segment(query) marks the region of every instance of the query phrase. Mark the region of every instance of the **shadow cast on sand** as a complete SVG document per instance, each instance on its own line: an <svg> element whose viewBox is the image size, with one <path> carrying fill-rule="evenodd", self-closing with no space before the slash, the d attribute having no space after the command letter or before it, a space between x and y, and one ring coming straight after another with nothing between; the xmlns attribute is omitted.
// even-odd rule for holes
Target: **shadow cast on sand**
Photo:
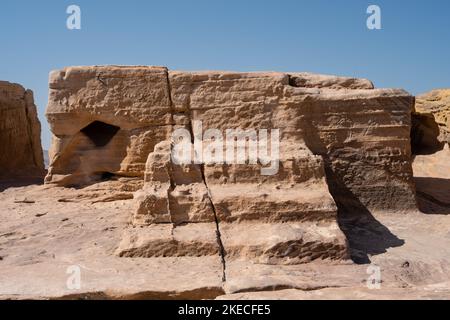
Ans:
<svg viewBox="0 0 450 320"><path fill-rule="evenodd" d="M333 172L331 168L327 165L327 180L329 181L330 191L336 202L338 207L338 222L339 226L345 235L348 241L350 249L350 256L353 262L357 264L371 264L370 256L382 254L386 252L388 248L400 247L404 245L405 241L400 239L374 217L364 204L357 198Z"/></svg>
<svg viewBox="0 0 450 320"><path fill-rule="evenodd" d="M445 179L425 177L416 177L415 180L417 192L417 196L419 208L421 212L427 214L446 215L450 215L450 179Z"/></svg>
<svg viewBox="0 0 450 320"><path fill-rule="evenodd" d="M341 229L346 236L349 243L350 251L350 255L353 262L357 264L371 264L370 256L377 255L387 252L388 247L389 248L399 247L404 245L405 241L399 238L395 235L386 227L374 218L372 214L363 208L359 209L355 208L354 210L361 210L359 211L352 211L361 213L356 217L354 213L350 214L341 210L338 211L338 222Z"/></svg>

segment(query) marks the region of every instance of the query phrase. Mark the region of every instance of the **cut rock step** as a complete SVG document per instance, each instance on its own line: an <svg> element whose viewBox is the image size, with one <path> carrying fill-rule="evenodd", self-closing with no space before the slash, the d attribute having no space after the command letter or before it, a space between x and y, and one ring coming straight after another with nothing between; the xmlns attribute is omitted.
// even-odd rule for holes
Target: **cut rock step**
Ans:
<svg viewBox="0 0 450 320"><path fill-rule="evenodd" d="M242 259L261 264L284 265L291 265L307 263L316 260L343 260L348 259L347 244L346 238L335 222L322 223L305 222L299 223L267 223L243 222L241 223L220 223L221 237L226 253L226 264L231 260Z"/></svg>
<svg viewBox="0 0 450 320"><path fill-rule="evenodd" d="M219 248L216 239L216 227L215 223L192 223L182 226L174 227L170 224L157 224L146 227L138 227L125 230L120 244L117 250L115 251L116 255L123 257L138 257L142 258L159 257L176 257L189 256L193 257L208 256L216 256L219 260Z"/></svg>

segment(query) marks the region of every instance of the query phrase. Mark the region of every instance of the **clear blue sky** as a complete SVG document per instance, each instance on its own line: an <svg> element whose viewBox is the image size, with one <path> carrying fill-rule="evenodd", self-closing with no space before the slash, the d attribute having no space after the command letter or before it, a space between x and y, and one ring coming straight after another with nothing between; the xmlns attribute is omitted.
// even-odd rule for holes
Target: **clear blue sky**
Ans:
<svg viewBox="0 0 450 320"><path fill-rule="evenodd" d="M41 0L2 0L0 7L0 79L19 83L34 91L43 128L44 149L50 145L50 134L44 115L47 99L49 71L72 65L116 64L163 65L171 69L194 70L225 70L248 71L268 70L283 71L307 71L369 78L379 87L402 87L414 94L440 87L450 87L450 0L375 0L371 1L359 0L193 0L175 1L129 0L125 1L103 0ZM66 7L71 4L78 4L82 10L82 31L71 31L66 28ZM366 9L372 3L382 8L382 30L372 32L366 28Z"/></svg>

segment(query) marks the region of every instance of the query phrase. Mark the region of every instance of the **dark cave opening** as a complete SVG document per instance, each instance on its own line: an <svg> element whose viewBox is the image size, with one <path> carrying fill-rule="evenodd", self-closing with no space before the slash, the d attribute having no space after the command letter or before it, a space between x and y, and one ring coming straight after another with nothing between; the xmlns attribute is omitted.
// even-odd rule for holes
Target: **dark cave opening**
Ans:
<svg viewBox="0 0 450 320"><path fill-rule="evenodd" d="M108 172L102 172L101 174L100 172L100 177L101 181L106 181L113 180L114 177L115 179L115 174Z"/></svg>
<svg viewBox="0 0 450 320"><path fill-rule="evenodd" d="M412 116L411 139L411 147L413 155L429 155L437 152L443 149L444 143L440 142L438 136L439 138L440 131L439 126L436 121L432 114L423 114L413 113Z"/></svg>
<svg viewBox="0 0 450 320"><path fill-rule="evenodd" d="M84 134L94 143L96 147L103 147L107 145L117 133L120 129L120 127L112 125L99 121L95 121L90 124L84 128L79 131Z"/></svg>

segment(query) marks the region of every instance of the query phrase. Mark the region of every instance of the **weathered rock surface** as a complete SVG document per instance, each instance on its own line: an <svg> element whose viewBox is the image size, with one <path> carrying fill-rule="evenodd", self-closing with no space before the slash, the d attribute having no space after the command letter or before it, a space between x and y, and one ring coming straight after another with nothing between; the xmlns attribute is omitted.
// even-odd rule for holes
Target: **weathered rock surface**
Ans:
<svg viewBox="0 0 450 320"><path fill-rule="evenodd" d="M443 89L441 90L434 90L428 93L418 96L416 100L415 111L415 115L420 117L429 119L430 120L422 125L429 128L430 133L425 132L423 136L425 140L433 137L437 142L450 144L450 89ZM437 131L433 133L433 129ZM424 141L427 142L431 143L431 141Z"/></svg>
<svg viewBox="0 0 450 320"><path fill-rule="evenodd" d="M403 90L375 89L369 81L327 76L317 76L305 74L204 72L200 73L170 72L169 77L175 112L188 112L192 120L201 120L205 128L234 128L247 129L278 128L281 132L280 151L282 168L285 160L303 156L301 150L321 156L331 193L339 205L354 208L368 207L372 209L414 209L415 205L411 163L410 133L411 119L410 112L415 99ZM298 172L311 174L316 164L299 165ZM304 164L309 155L303 155L304 160L293 160ZM208 166L204 173L208 177Z"/></svg>
<svg viewBox="0 0 450 320"><path fill-rule="evenodd" d="M281 173L290 175L291 169L282 169L292 161L293 169L306 174L302 179L307 180L309 174L321 179L316 173L324 167L331 192L339 205L361 205L376 209L390 208L411 210L415 205L410 156L409 134L411 122L410 113L414 99L402 90L374 89L370 81L357 79L296 73L170 72L160 67L73 67L51 73L50 81L50 98L47 114L54 136L49 173L46 181L68 185L89 182L105 173L143 177L148 154L153 152L156 144L169 138L175 126L188 126L197 120L202 121L204 129L281 129ZM205 166L205 178L220 174L220 168ZM214 180L207 184L214 198ZM237 167L230 172L239 175L243 172ZM93 136L104 136L99 142ZM285 176L286 179L299 179Z"/></svg>
<svg viewBox="0 0 450 320"><path fill-rule="evenodd" d="M425 213L432 214L442 214L446 215L450 214L450 149L448 145L446 145L443 150L431 155L418 155L415 157L414 164L415 180L417 192L417 196L420 210Z"/></svg>
<svg viewBox="0 0 450 320"><path fill-rule="evenodd" d="M40 138L40 124L37 115L36 107L34 104L33 93L29 90L25 90L22 86L4 81L0 81L0 177L14 177L28 175L42 175L44 170L43 153Z"/></svg>

